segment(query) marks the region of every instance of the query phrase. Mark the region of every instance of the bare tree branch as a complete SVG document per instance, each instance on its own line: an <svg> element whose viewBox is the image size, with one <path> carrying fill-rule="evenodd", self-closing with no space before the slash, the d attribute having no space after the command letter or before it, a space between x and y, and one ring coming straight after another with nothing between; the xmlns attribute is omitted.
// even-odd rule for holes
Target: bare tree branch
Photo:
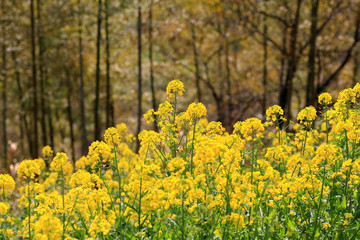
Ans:
<svg viewBox="0 0 360 240"><path fill-rule="evenodd" d="M324 82L324 83L318 86L316 93L319 94L333 81L345 66L351 58L352 54L352 53L354 49L358 43L360 39L360 10L359 8L357 13L356 20L354 37L354 41L352 45L348 48L346 55L342 62L338 67Z"/></svg>
<svg viewBox="0 0 360 240"><path fill-rule="evenodd" d="M249 1L249 4L252 6L254 11L261 14L262 15L268 18L270 18L274 19L278 21L287 27L290 27L289 23L283 18L279 16L269 13L266 12L258 9L258 5L257 7L256 5L253 1Z"/></svg>
<svg viewBox="0 0 360 240"><path fill-rule="evenodd" d="M287 53L286 49L281 46L276 41L271 38L266 34L265 34L261 31L258 28L254 23L248 20L248 18L246 18L245 21L251 25L251 30L259 34L268 41L272 43L272 45L279 50L282 54L287 55ZM247 27L246 24L245 27Z"/></svg>
<svg viewBox="0 0 360 240"><path fill-rule="evenodd" d="M324 21L318 28L316 32L316 35L319 35L323 30L326 26L336 14L340 12L342 8L340 8L340 6L342 2L342 0L338 0L337 2L332 9L331 13L329 15ZM310 37L305 43L304 45L300 46L299 51L300 56L306 48L307 48L310 43Z"/></svg>

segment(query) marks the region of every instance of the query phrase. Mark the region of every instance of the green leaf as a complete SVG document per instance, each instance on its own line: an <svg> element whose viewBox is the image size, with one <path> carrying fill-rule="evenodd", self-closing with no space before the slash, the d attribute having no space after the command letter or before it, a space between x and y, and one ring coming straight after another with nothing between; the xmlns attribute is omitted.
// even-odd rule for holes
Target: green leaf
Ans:
<svg viewBox="0 0 360 240"><path fill-rule="evenodd" d="M288 229L290 229L292 232L295 228L295 223L287 216L285 217Z"/></svg>
<svg viewBox="0 0 360 240"><path fill-rule="evenodd" d="M269 215L270 218L272 219L276 213L276 211L274 208Z"/></svg>
<svg viewBox="0 0 360 240"><path fill-rule="evenodd" d="M344 197L343 196L342 201L340 207L342 210L346 209L346 198Z"/></svg>

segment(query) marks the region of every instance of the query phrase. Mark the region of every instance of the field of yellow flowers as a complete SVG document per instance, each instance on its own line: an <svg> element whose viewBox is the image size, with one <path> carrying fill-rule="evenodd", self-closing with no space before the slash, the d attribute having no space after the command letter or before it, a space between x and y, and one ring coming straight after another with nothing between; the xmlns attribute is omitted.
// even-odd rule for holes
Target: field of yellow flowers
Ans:
<svg viewBox="0 0 360 240"><path fill-rule="evenodd" d="M319 95L319 110L311 106L301 110L297 117L298 123L287 125L281 108L276 105L267 109L267 120L263 122L255 117L235 124L233 133L227 133L219 122L207 122L206 109L202 103L192 103L185 112L177 112L178 102L184 91L183 83L175 79L167 86L167 100L159 106L158 111L150 110L144 116L148 123L157 121L160 132L144 131L140 133L141 147L137 155L131 148L134 137L128 133L124 124L105 130L104 141L91 143L88 155L76 160L76 172L65 153L57 153L54 158L51 147L43 147L43 159L23 160L17 170L17 180L8 175L0 175L0 239L193 239L360 239L360 83L351 89L343 90L334 104L329 93ZM287 131L288 126L295 131Z"/></svg>

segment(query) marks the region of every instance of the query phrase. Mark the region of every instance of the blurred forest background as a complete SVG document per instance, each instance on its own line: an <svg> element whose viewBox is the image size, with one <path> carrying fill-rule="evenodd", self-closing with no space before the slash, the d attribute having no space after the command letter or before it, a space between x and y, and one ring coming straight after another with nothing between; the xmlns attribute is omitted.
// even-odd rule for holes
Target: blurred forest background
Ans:
<svg viewBox="0 0 360 240"><path fill-rule="evenodd" d="M294 119L298 111L308 105L316 105L316 97L320 92L328 91L335 97L339 90L353 86L360 78L360 1L354 0L129 0L0 0L0 81L1 103L0 157L3 169L9 168L10 163L27 158L35 158L41 155L41 146L50 145L57 151L66 151L74 160L86 154L89 142L100 140L105 128L124 122L135 136L142 129L157 129L145 123L141 115L166 99L165 90L167 83L176 78L184 82L186 91L180 107L194 101L202 101L208 109L209 120L221 121L229 132L235 122L251 117L264 118L265 109L274 104L282 106L288 119Z"/></svg>

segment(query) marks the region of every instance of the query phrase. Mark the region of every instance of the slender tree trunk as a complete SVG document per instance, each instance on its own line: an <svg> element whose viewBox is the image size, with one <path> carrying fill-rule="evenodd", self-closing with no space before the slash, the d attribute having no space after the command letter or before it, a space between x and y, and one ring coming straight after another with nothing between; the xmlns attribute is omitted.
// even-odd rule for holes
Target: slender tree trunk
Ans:
<svg viewBox="0 0 360 240"><path fill-rule="evenodd" d="M220 41L218 41L219 43L219 47L220 51L218 52L217 59L217 63L218 67L217 76L219 84L218 86L219 92L219 94L217 94L218 98L215 98L216 93L215 92L215 88L213 94L216 101L217 111L217 121L220 121L227 130L229 130L227 120L225 116L224 92L225 87L223 79L223 68L222 57L223 53L222 48L223 50L223 44L224 44L222 40L223 39L221 23L217 20L217 30L219 37Z"/></svg>
<svg viewBox="0 0 360 240"><path fill-rule="evenodd" d="M232 121L233 123L232 110L233 112L232 102L233 102L231 90L232 86L231 81L231 77L230 64L229 47L226 36L224 39L225 41L225 78L226 96L224 101L225 105L225 120L226 118L225 125L226 129L231 131L233 126Z"/></svg>
<svg viewBox="0 0 360 240"><path fill-rule="evenodd" d="M53 120L52 110L51 106L52 107L50 103L51 101L51 99L49 99L49 103L47 105L47 118L49 129L50 145L53 149L55 151L54 134Z"/></svg>
<svg viewBox="0 0 360 240"><path fill-rule="evenodd" d="M300 17L300 12L302 0L297 0L297 6L296 11L295 18L290 31L290 43L288 61L286 76L285 80L285 84L281 90L280 106L284 109L286 118L289 120L291 119L291 102L293 87L293 79L295 75L297 66L297 41L298 29Z"/></svg>
<svg viewBox="0 0 360 240"><path fill-rule="evenodd" d="M141 23L142 25L141 10L141 0L139 0L138 3L138 19L137 23L138 43L138 108L137 125L136 140L137 138L136 151L137 152L138 152L140 148L140 142L138 136L141 130L142 107L142 63L141 59L142 47L142 43L141 38L142 32Z"/></svg>
<svg viewBox="0 0 360 240"><path fill-rule="evenodd" d="M317 78L318 80L316 85L316 89L318 89L322 83L323 81L323 68L321 59L321 55L319 50L318 48L316 52L317 60L316 62L317 66Z"/></svg>
<svg viewBox="0 0 360 240"><path fill-rule="evenodd" d="M279 83L279 94L278 98L280 104L281 101L281 92L284 86L284 80L286 65L286 54L283 53L281 56L280 62L280 66ZM283 31L282 46L285 50L286 49L287 43L287 33L288 29L285 25Z"/></svg>
<svg viewBox="0 0 360 240"><path fill-rule="evenodd" d="M264 90L263 95L262 114L265 119L266 117L267 102L268 86L268 81L267 68L268 50L267 34L268 30L267 21L266 17L264 17L264 27L263 32L264 30L263 47L263 84Z"/></svg>
<svg viewBox="0 0 360 240"><path fill-rule="evenodd" d="M31 44L32 66L32 81L33 113L33 139L32 157L34 158L38 157L38 126L37 122L38 118L38 111L37 90L37 79L36 60L36 56L35 35L35 26L34 5L34 0L30 0L30 10L31 32Z"/></svg>
<svg viewBox="0 0 360 240"><path fill-rule="evenodd" d="M317 32L318 11L319 7L319 0L312 0L311 3L311 17L310 38L310 46L308 58L308 75L307 79L306 98L306 106L310 105L314 103L315 93L315 78L316 74L315 70L316 62L316 42L318 33Z"/></svg>
<svg viewBox="0 0 360 240"><path fill-rule="evenodd" d="M2 65L1 69L2 83L2 105L3 109L2 113L2 128L3 140L2 138L3 144L3 166L6 171L9 172L8 159L8 149L7 128L6 122L7 118L7 65L7 60L6 49L7 51L6 42L6 28L5 23L6 25L5 13L6 9L5 8L5 0L2 0L1 5L2 15L1 13L2 18L1 20L2 42L1 46L2 56Z"/></svg>
<svg viewBox="0 0 360 240"><path fill-rule="evenodd" d="M196 44L196 35L195 31L194 26L191 22L190 24L190 26L192 41L191 41L193 52L194 61L195 69L195 82L197 93L197 99L200 103L202 99L201 93L200 82L200 74L199 61L199 57L198 50Z"/></svg>
<svg viewBox="0 0 360 240"><path fill-rule="evenodd" d="M109 5L108 0L105 0L105 27L106 55L106 128L109 128L110 126L114 126L113 105L113 101L111 91L110 70L110 51L109 30Z"/></svg>
<svg viewBox="0 0 360 240"><path fill-rule="evenodd" d="M100 48L101 36L101 32L102 12L102 0L98 0L98 16L97 27L97 31L96 56L96 93L94 107L94 111L95 131L94 129L95 140L100 140L100 132L101 134L100 125L99 106L100 86L100 56L101 52Z"/></svg>
<svg viewBox="0 0 360 240"><path fill-rule="evenodd" d="M71 77L68 69L65 69L65 74L66 72L65 78L66 76L67 94L67 111L70 133L70 137L71 143L70 141L71 147L71 152L72 160L71 162L73 166L74 168L75 166L74 164L76 160L75 155L75 139L74 135L73 122L72 109L71 105L72 105L71 101L72 89L70 78Z"/></svg>
<svg viewBox="0 0 360 240"><path fill-rule="evenodd" d="M153 14L153 0L150 1L149 12L149 51L150 71L150 83L152 98L152 108L153 108L155 112L157 108L156 105L156 99L154 83L154 78L153 59ZM157 133L158 131L158 127L156 119L156 115L155 114L154 128Z"/></svg>
<svg viewBox="0 0 360 240"><path fill-rule="evenodd" d="M222 34L222 30L220 22L218 20L217 25L217 29L219 37L219 51L217 55L217 60L218 70L217 77L219 80L219 84L220 96L223 96L224 85L224 81L222 81L223 75L222 57L223 42L222 39L223 38Z"/></svg>
<svg viewBox="0 0 360 240"><path fill-rule="evenodd" d="M354 60L353 73L353 86L357 85L355 84L359 82L360 82L359 75L360 56L360 51L358 48L356 52L355 50L354 56Z"/></svg>
<svg viewBox="0 0 360 240"><path fill-rule="evenodd" d="M17 52L13 51L11 53L12 59L14 63L14 68L15 78L17 87L19 106L20 104L20 109L19 113L21 122L24 124L24 128L25 134L27 138L28 147L30 155L31 155L32 147L33 145L31 131L29 128L28 120L27 120L25 112L26 110L25 105L22 99L23 97L23 92L21 84L20 73L18 65L18 62L16 58L16 53ZM23 141L24 143L24 138Z"/></svg>
<svg viewBox="0 0 360 240"><path fill-rule="evenodd" d="M208 64L204 64L205 68L205 73L206 79L205 83L210 90L211 94L213 97L216 104L216 110L218 119L216 120L221 122L223 121L222 106L222 100L219 95L216 91L214 86L211 84L210 79L209 69Z"/></svg>
<svg viewBox="0 0 360 240"><path fill-rule="evenodd" d="M46 105L47 115L47 119L49 130L49 143L52 148L55 153L56 151L56 146L54 140L55 136L53 122L53 111L54 113L53 104L53 95L52 93L48 93L48 102ZM47 69L46 68L44 73L45 75L45 79L49 79Z"/></svg>
<svg viewBox="0 0 360 240"><path fill-rule="evenodd" d="M223 101L222 100L225 116L224 127L226 128L228 132L232 132L233 128L234 120L234 114L233 116L234 111L233 98L232 90L233 86L231 80L230 56L229 33L229 31L230 21L226 13L226 9L224 8L222 13L223 19L223 30L222 39L224 46L225 60L224 71L225 69L224 75L225 73L224 86L224 91L225 93ZM240 13L239 12L241 18L241 11Z"/></svg>
<svg viewBox="0 0 360 240"><path fill-rule="evenodd" d="M79 57L79 68L80 88L80 110L81 120L82 142L82 155L84 155L85 156L88 152L88 141L86 124L85 109L85 99L84 90L83 63L83 56L82 35L82 30L83 26L82 21L82 9L81 0L78 0L78 35Z"/></svg>
<svg viewBox="0 0 360 240"><path fill-rule="evenodd" d="M22 115L23 114L19 113L19 124L18 122L19 128L20 137L19 144L20 142L19 147L20 155L18 156L22 159L25 159L26 157L25 141L24 124L22 120Z"/></svg>
<svg viewBox="0 0 360 240"><path fill-rule="evenodd" d="M42 29L41 12L41 0L37 0L37 20L38 24L37 26L39 53L38 52L39 59L40 87L40 91L41 119L42 143L43 147L44 146L48 144L47 136L46 117L45 97L44 82L44 67L45 69L44 62L44 46Z"/></svg>

